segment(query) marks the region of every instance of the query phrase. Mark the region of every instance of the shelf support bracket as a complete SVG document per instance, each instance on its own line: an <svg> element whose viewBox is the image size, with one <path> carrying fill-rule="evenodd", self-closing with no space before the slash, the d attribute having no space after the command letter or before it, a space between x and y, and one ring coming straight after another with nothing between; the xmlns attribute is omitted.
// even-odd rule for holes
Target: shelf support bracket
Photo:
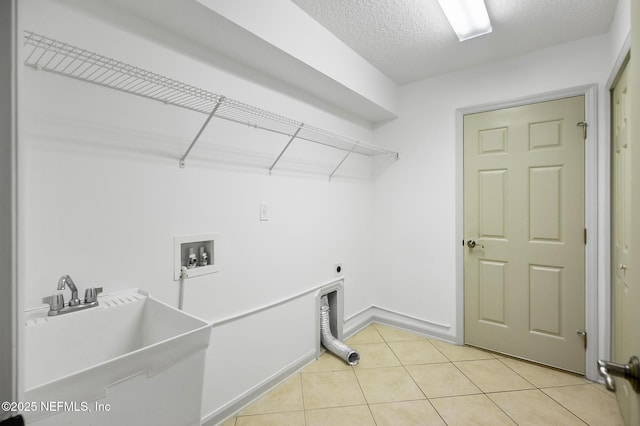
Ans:
<svg viewBox="0 0 640 426"><path fill-rule="evenodd" d="M198 132L188 148L181 158L179 162L180 167L183 168L185 167L185 161L190 152L197 142L199 138L208 125L210 121L216 113L218 109L222 103L225 97L221 97L217 102L215 106Z"/></svg>
<svg viewBox="0 0 640 426"><path fill-rule="evenodd" d="M287 144L286 145L283 149L270 167L269 170L269 174L271 175L272 170L276 165L279 161L283 154L286 152L290 145L297 136L300 131L304 125L305 124L301 124L296 131L291 137Z"/></svg>
<svg viewBox="0 0 640 426"><path fill-rule="evenodd" d="M358 144L354 144L351 150L347 152L347 153L342 159L339 163L333 170L329 176L329 180L330 182L332 178L337 171L346 160L354 151L357 145Z"/></svg>

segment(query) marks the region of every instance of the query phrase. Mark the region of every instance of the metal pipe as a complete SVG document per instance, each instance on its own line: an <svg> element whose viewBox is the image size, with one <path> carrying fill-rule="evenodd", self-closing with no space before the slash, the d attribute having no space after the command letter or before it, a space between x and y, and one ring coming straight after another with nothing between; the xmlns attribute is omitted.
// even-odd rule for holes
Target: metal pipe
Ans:
<svg viewBox="0 0 640 426"><path fill-rule="evenodd" d="M360 357L359 353L343 342L333 336L330 325L328 297L325 295L321 297L320 318L321 343L326 349L335 354L344 360L350 365L354 366L358 364Z"/></svg>

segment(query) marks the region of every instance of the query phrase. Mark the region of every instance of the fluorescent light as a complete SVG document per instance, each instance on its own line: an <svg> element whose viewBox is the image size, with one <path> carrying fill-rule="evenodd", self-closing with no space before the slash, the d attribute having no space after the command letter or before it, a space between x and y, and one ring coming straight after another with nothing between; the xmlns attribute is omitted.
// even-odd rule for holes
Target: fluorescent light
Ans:
<svg viewBox="0 0 640 426"><path fill-rule="evenodd" d="M438 0L439 3L460 41L464 41L476 37L490 33L492 29L491 23L483 0Z"/></svg>

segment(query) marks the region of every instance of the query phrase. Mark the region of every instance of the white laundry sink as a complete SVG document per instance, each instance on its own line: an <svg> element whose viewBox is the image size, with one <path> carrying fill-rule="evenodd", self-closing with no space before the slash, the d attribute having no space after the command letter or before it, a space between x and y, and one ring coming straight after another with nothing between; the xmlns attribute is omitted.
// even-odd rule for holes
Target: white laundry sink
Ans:
<svg viewBox="0 0 640 426"><path fill-rule="evenodd" d="M154 299L141 289L118 293L101 295L97 307L53 317L47 317L48 306L26 311L25 346L25 401L29 404L23 414L30 423L40 419L47 424L114 424L199 424L201 417L201 401L205 354L210 338L210 325L206 322L182 312Z"/></svg>

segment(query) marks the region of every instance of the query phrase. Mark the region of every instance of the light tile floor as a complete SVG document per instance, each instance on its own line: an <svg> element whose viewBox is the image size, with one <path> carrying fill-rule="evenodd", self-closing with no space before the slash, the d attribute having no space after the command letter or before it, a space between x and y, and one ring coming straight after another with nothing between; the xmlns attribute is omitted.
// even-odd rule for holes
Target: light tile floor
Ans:
<svg viewBox="0 0 640 426"><path fill-rule="evenodd" d="M346 341L362 355L360 365L352 367L328 352L233 418L223 422L222 426L343 426L486 425L571 425L610 426L623 425L614 396L602 386L588 381L582 377L472 348L455 345L374 323Z"/></svg>

